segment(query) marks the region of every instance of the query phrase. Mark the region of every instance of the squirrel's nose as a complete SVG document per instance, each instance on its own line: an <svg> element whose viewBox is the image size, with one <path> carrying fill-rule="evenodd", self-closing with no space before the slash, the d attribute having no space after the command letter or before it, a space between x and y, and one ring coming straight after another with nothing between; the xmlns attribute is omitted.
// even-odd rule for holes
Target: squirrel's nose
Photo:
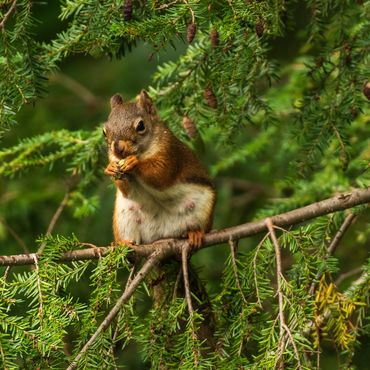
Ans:
<svg viewBox="0 0 370 370"><path fill-rule="evenodd" d="M126 148L125 141L121 140L117 140L112 142L112 148L111 148L114 153L118 155L123 155L126 150Z"/></svg>

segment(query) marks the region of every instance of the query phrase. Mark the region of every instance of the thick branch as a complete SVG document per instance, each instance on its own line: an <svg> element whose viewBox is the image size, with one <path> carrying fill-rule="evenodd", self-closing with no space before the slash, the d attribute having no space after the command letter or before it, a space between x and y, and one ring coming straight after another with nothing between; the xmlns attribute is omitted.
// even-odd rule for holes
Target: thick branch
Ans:
<svg viewBox="0 0 370 370"><path fill-rule="evenodd" d="M325 200L278 215L271 217L271 220L274 226L291 226L317 217L351 208L361 204L365 204L370 202L370 187L363 189L357 189L350 192L341 194ZM202 248L217 244L225 243L231 239L236 240L257 234L266 230L267 228L265 220L260 220L208 233L205 237ZM181 256L181 248L186 240L164 240L149 245L135 246L132 247L134 255L140 258L149 256L156 250L160 248L164 258L173 255ZM60 260L64 262L79 260L96 259L107 254L112 247L102 247L98 248L92 248L67 252L63 254ZM0 256L0 266L13 265L26 265L34 263L34 254L20 254L22 255L4 256Z"/></svg>

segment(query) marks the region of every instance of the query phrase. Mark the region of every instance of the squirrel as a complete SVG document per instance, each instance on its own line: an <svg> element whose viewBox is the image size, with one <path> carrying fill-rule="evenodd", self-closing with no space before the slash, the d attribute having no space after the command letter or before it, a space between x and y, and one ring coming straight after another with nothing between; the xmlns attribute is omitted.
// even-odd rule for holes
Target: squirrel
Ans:
<svg viewBox="0 0 370 370"><path fill-rule="evenodd" d="M215 189L207 171L195 154L190 148L176 137L158 115L153 102L145 90L142 90L134 102L124 102L119 93L110 98L111 111L103 129L108 148L109 163L104 172L113 178L117 189L113 218L113 230L115 242L119 244L148 244L164 238L187 238L191 247L200 247L203 243L205 233L209 231L212 225L215 197Z"/></svg>

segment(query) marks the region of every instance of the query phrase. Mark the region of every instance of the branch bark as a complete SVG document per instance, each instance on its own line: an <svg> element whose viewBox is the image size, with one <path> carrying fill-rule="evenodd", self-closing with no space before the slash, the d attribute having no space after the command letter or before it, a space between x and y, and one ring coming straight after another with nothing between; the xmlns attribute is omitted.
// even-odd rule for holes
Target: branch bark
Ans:
<svg viewBox="0 0 370 370"><path fill-rule="evenodd" d="M351 208L363 204L370 203L370 187L362 189L356 189L350 192L340 194L322 201L316 202L306 206L284 213L271 217L271 220L274 225L279 227L295 225L317 217ZM267 228L265 220L259 220L224 229L206 234L204 240L204 244L199 248L204 248L218 244L227 243L230 239L237 240L257 234L267 230ZM138 258L144 258L150 255L156 250L161 249L161 253L164 258L175 255L181 256L181 251L185 240L166 239L149 245L133 246L131 248L134 256ZM63 254L60 259L61 262L67 262L79 260L97 259L107 254L114 246L108 247L99 247L70 251ZM21 265L27 265L34 264L35 253L6 256L0 256L0 266Z"/></svg>

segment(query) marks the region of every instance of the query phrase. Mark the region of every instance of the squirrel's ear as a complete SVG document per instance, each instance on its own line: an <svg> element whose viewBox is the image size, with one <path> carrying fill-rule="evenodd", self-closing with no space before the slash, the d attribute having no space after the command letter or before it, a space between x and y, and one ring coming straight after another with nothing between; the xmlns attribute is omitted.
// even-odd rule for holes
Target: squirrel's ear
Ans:
<svg viewBox="0 0 370 370"><path fill-rule="evenodd" d="M137 99L139 106L149 114L151 115L155 115L156 114L156 110L152 100L149 96L145 90L142 90L139 95Z"/></svg>
<svg viewBox="0 0 370 370"><path fill-rule="evenodd" d="M122 95L116 94L112 96L110 100L110 105L112 109L119 105L122 105L123 101L122 97L120 96Z"/></svg>

